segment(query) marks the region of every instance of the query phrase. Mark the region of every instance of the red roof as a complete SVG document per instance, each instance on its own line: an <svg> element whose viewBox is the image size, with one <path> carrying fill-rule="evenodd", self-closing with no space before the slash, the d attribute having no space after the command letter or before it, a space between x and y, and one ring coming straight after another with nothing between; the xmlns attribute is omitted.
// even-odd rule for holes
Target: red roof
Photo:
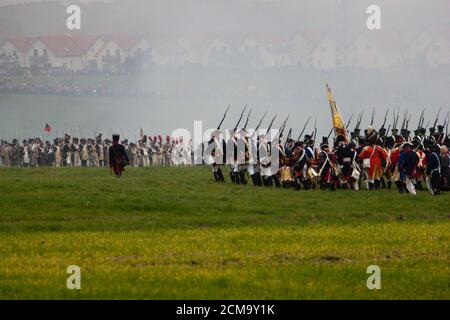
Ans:
<svg viewBox="0 0 450 320"><path fill-rule="evenodd" d="M81 51L86 52L92 47L99 37L100 36L84 35L71 35L70 37L75 44L79 47Z"/></svg>
<svg viewBox="0 0 450 320"><path fill-rule="evenodd" d="M26 37L12 37L14 38L9 38L5 41L7 42L11 42L18 51L25 54L26 53L30 50L31 46L34 44L35 40L34 38Z"/></svg>
<svg viewBox="0 0 450 320"><path fill-rule="evenodd" d="M70 56L78 56L84 53L71 38L70 36L62 35L57 35L53 36L46 36L38 37L38 40L42 41L50 50L54 54L59 57Z"/></svg>
<svg viewBox="0 0 450 320"><path fill-rule="evenodd" d="M129 50L133 48L140 40L140 38L131 36L123 35L104 35L100 37L107 42L111 41L115 42L118 46L125 50Z"/></svg>

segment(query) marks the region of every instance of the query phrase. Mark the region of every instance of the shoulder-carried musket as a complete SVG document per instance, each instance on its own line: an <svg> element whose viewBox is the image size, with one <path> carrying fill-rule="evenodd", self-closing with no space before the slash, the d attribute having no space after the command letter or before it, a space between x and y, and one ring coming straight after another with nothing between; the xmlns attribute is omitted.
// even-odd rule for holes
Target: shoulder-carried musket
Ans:
<svg viewBox="0 0 450 320"><path fill-rule="evenodd" d="M236 131L241 121L245 111L247 107L247 103L244 107L244 108L241 113L239 119L236 124L233 130L233 132L237 132Z"/></svg>
<svg viewBox="0 0 450 320"><path fill-rule="evenodd" d="M314 130L312 135L313 137L314 142L316 140L317 130L317 118L315 118L314 126Z"/></svg>
<svg viewBox="0 0 450 320"><path fill-rule="evenodd" d="M266 137L270 131L273 124L277 116L277 113L272 119L264 136L263 135L263 139L266 138Z"/></svg>
<svg viewBox="0 0 450 320"><path fill-rule="evenodd" d="M352 113L345 127L346 129L347 131L350 124L353 117L353 115Z"/></svg>
<svg viewBox="0 0 450 320"><path fill-rule="evenodd" d="M411 119L412 114L411 113L406 121L405 129L408 130L409 124L409 123Z"/></svg>
<svg viewBox="0 0 450 320"><path fill-rule="evenodd" d="M253 137L255 135L258 130L264 119L267 114L267 111L265 111L265 112L261 118L258 124L254 130L253 134L250 136Z"/></svg>
<svg viewBox="0 0 450 320"><path fill-rule="evenodd" d="M418 131L422 126L424 121L424 115L425 109L423 109L420 116L417 128Z"/></svg>
<svg viewBox="0 0 450 320"><path fill-rule="evenodd" d="M389 125L385 135L388 136L391 126L392 125Z"/></svg>
<svg viewBox="0 0 450 320"><path fill-rule="evenodd" d="M385 114L384 120L381 126L381 129L385 129L384 128L386 124L388 114L389 110L389 108L388 108Z"/></svg>
<svg viewBox="0 0 450 320"><path fill-rule="evenodd" d="M355 130L359 130L360 128L360 127L362 120L364 112L364 110L362 110L359 115L357 121L355 128Z"/></svg>
<svg viewBox="0 0 450 320"><path fill-rule="evenodd" d="M401 130L404 130L405 128L407 117L407 110L405 110L405 111L402 123Z"/></svg>
<svg viewBox="0 0 450 320"><path fill-rule="evenodd" d="M433 126L435 128L437 124L440 113L442 108L440 108L437 115L434 123Z"/></svg>
<svg viewBox="0 0 450 320"><path fill-rule="evenodd" d="M281 125L279 130L277 134L274 138L273 140L276 140L277 138L281 138L283 135L284 130L289 117L289 114L285 119Z"/></svg>
<svg viewBox="0 0 450 320"><path fill-rule="evenodd" d="M449 126L448 125L450 112L449 111L444 119L444 122L443 127Z"/></svg>
<svg viewBox="0 0 450 320"><path fill-rule="evenodd" d="M332 127L327 136L327 138L328 140L331 135L334 128L335 127Z"/></svg>
<svg viewBox="0 0 450 320"><path fill-rule="evenodd" d="M306 122L297 140L300 140L302 135L303 135L304 131L305 131L306 127L308 124L311 118L311 117L310 115Z"/></svg>
<svg viewBox="0 0 450 320"><path fill-rule="evenodd" d="M370 126L373 126L375 114L375 107L373 107L371 118Z"/></svg>
<svg viewBox="0 0 450 320"><path fill-rule="evenodd" d="M282 124L279 131L278 135L280 139L282 138L286 125L287 122L289 118L289 115L288 115Z"/></svg>
<svg viewBox="0 0 450 320"><path fill-rule="evenodd" d="M250 109L247 116L246 121L243 127L245 129L246 129L249 121L249 119L252 109Z"/></svg>
<svg viewBox="0 0 450 320"><path fill-rule="evenodd" d="M227 113L229 110L231 106L232 105L229 105L226 110L220 122L219 123L218 128L217 126L217 130L219 130L225 119L227 115Z"/></svg>

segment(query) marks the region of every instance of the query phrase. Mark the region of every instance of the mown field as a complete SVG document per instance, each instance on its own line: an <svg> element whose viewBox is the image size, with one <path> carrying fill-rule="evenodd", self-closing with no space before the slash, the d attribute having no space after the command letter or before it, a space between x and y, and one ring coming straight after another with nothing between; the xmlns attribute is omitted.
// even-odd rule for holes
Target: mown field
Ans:
<svg viewBox="0 0 450 320"><path fill-rule="evenodd" d="M307 299L450 299L450 193L433 198L425 191L414 197L391 191L368 192L275 190L215 183L207 167L190 168L160 168L128 169L123 179L114 179L106 169L0 169L0 299L11 299ZM81 290L68 290L66 285L68 265L78 265L81 269ZM377 264L381 269L381 290L368 290L366 267Z"/></svg>

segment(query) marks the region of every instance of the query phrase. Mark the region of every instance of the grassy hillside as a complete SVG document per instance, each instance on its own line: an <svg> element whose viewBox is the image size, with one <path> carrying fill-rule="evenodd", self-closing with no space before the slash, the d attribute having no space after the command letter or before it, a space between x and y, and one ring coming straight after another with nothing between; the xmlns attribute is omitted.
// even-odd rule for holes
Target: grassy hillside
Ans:
<svg viewBox="0 0 450 320"><path fill-rule="evenodd" d="M271 299L334 298L342 299L417 298L450 298L450 193L434 198L424 191L416 197L398 194L394 191L366 192L276 190L214 183L208 168L162 168L128 169L123 179L115 179L104 169L0 169L0 298L75 298L218 299ZM382 269L382 290L368 290L366 286L366 268L374 263ZM81 290L67 290L66 285L66 267L74 264L81 267Z"/></svg>

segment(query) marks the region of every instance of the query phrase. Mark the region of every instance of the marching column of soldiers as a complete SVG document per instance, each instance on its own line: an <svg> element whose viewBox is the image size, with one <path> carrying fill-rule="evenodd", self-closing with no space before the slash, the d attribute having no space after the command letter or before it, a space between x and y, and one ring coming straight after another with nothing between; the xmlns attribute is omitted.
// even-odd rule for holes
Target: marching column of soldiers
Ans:
<svg viewBox="0 0 450 320"><path fill-rule="evenodd" d="M359 114L355 128L348 137L338 133L331 144L329 139L334 127L327 136L322 138L321 143L316 143L316 124L312 134L303 134L310 118L306 122L305 126L297 139L292 138L292 128L284 140L283 135L288 117L282 124L274 138L269 133L276 116L272 120L265 134L257 134L265 113L254 130L247 129L248 119L252 110L248 112L246 123L241 129L237 129L245 111L245 106L234 129L222 132L220 128L229 109L225 113L219 125L212 135L208 145L207 156L212 167L214 179L218 182L226 181L224 170L228 166L231 182L238 184L247 184L250 178L254 186L293 188L297 190L320 189L333 191L339 189L353 190L366 189L370 190L389 189L396 189L401 193L416 195L417 190L428 190L435 196L442 190L450 190L450 159L449 155L450 139L448 132L449 114L445 117L442 125L438 125L440 110L433 126L424 125L424 112L421 114L417 128L411 132L408 128L411 117L406 112L400 129L398 129L399 111L393 113L394 120L391 128L385 128L388 111L380 128L375 130L373 110L371 123L363 133L360 128L363 112ZM347 129L352 119L345 125ZM277 165L273 167L273 161L277 161Z"/></svg>
<svg viewBox="0 0 450 320"><path fill-rule="evenodd" d="M65 134L64 138L55 138L52 143L48 140L45 141L41 138L33 138L25 139L20 144L18 139L14 139L10 142L2 140L0 144L0 164L9 167L28 167L32 168L41 167L109 167L109 155L108 151L112 144L112 140L108 138L104 139L100 133L95 139L71 137L69 134ZM185 143L182 138L178 139L171 139L168 135L164 143L161 135L152 137L148 137L144 135L136 142L130 142L126 139L120 142L124 147L130 162L130 167L167 166L184 166L191 165L193 156L191 143Z"/></svg>

